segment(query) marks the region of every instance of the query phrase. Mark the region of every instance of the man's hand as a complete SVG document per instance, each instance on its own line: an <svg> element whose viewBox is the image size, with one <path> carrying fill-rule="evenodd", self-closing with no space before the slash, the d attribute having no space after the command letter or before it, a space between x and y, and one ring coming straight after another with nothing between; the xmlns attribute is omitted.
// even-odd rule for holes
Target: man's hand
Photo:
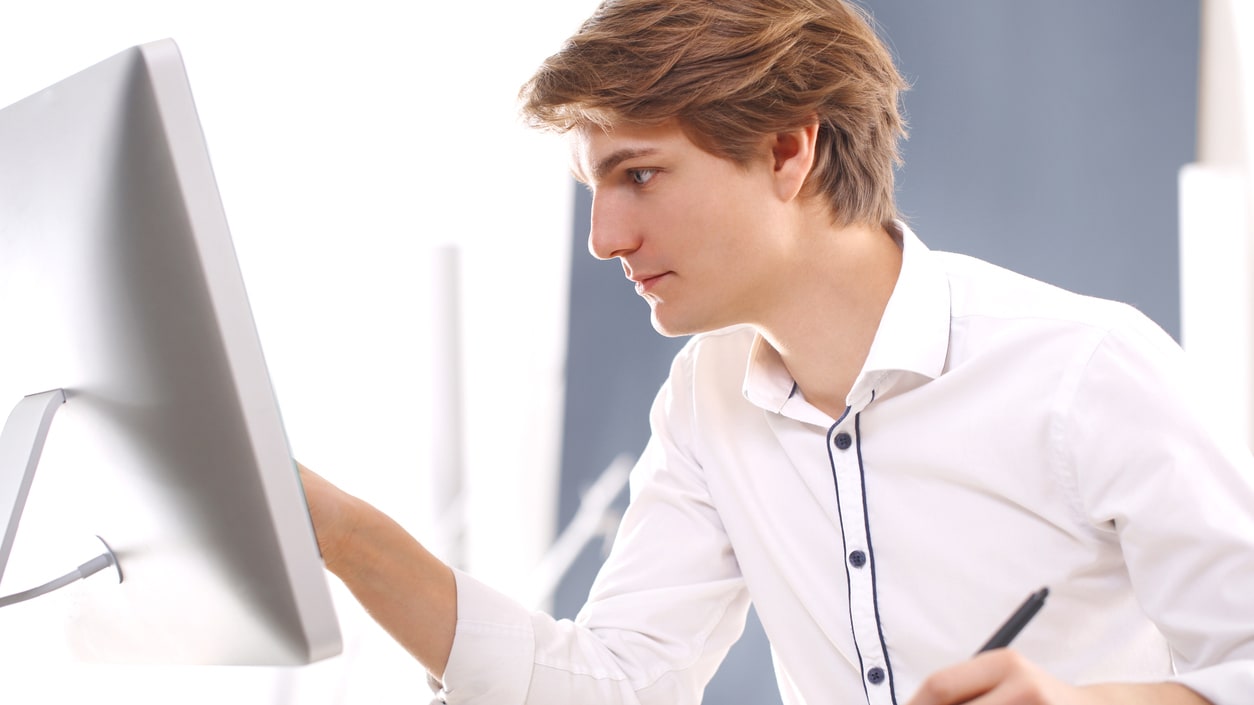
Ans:
<svg viewBox="0 0 1254 705"><path fill-rule="evenodd" d="M316 536L327 568L342 580L371 616L436 677L441 679L450 654L457 617L456 584L453 571L431 554L396 522L366 502L349 494L297 463Z"/></svg>
<svg viewBox="0 0 1254 705"><path fill-rule="evenodd" d="M1187 687L1172 683L1132 684L1107 684L1079 687L1067 684L1050 675L1011 649L998 649L977 655L970 660L936 672L926 679L908 705L1090 705L1212 705Z"/></svg>
<svg viewBox="0 0 1254 705"><path fill-rule="evenodd" d="M355 531L359 518L358 500L332 484L297 461L297 465L320 551L328 569L337 574L346 566L341 558Z"/></svg>

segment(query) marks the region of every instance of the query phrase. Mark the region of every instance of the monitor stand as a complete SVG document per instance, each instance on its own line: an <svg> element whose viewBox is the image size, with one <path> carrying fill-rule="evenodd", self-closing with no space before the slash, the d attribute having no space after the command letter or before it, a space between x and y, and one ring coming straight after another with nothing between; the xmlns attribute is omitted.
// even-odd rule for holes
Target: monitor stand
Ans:
<svg viewBox="0 0 1254 705"><path fill-rule="evenodd" d="M57 389L24 397L12 411L0 433L0 528L4 531L0 543L0 580L11 551L19 522L40 456L54 415L66 399L63 389Z"/></svg>

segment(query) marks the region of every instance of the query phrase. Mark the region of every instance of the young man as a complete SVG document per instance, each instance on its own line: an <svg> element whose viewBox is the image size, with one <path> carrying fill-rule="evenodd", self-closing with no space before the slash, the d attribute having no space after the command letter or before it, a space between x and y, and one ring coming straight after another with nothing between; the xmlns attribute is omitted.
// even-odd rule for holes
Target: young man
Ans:
<svg viewBox="0 0 1254 705"><path fill-rule="evenodd" d="M652 437L632 476L632 504L585 608L574 623L532 613L441 563L382 514L306 472L307 494L325 560L377 619L442 682L448 703L694 703L740 631L752 599L771 643L784 703L1240 705L1254 698L1254 470L1248 449L1214 436L1193 404L1181 351L1162 331L1128 306L1070 294L972 259L929 251L897 217L892 198L902 80L862 13L842 0L608 0L523 89L524 111L534 123L571 134L577 174L594 193L590 249L598 258L618 258L662 334L694 336L678 356L651 412ZM1009 648L970 656L1029 593L1048 586L1049 602Z"/></svg>

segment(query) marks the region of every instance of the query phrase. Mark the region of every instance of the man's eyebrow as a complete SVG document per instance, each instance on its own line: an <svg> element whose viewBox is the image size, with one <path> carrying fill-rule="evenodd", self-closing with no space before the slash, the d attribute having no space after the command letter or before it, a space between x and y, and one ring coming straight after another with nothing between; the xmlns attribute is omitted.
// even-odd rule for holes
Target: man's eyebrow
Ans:
<svg viewBox="0 0 1254 705"><path fill-rule="evenodd" d="M624 148L614 152L597 162L593 169L592 176L594 183L600 181L620 164L625 161L636 158L655 154L658 150L654 148Z"/></svg>

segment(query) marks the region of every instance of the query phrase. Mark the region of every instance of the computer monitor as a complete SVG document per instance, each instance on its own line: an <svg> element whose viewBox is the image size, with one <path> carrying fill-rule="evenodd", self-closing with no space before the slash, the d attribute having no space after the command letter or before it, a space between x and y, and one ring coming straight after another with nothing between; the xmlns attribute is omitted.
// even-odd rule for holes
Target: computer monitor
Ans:
<svg viewBox="0 0 1254 705"><path fill-rule="evenodd" d="M0 419L14 409L6 431L8 449L0 454L0 523L6 546L35 545L51 524L96 534L114 551L122 579L97 576L64 590L77 591L65 618L71 651L91 661L185 664L301 665L340 653L340 632L325 572L265 362L179 50L171 39L133 47L0 111ZM32 486L27 466L35 466L31 445L41 429L48 431ZM17 523L27 486L26 517L53 518L35 527ZM32 586L2 581L0 595ZM66 556L67 570L82 556ZM0 640L21 637L1 631Z"/></svg>

